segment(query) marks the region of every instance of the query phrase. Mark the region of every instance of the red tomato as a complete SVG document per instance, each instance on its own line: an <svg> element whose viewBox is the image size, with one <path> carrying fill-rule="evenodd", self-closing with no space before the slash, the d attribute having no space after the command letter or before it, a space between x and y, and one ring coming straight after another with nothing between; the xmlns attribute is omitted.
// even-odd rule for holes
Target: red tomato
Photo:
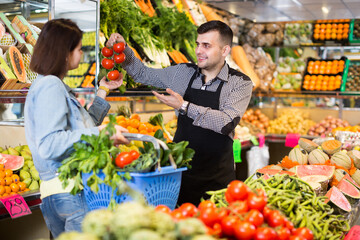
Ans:
<svg viewBox="0 0 360 240"><path fill-rule="evenodd" d="M261 226L263 224L264 220L263 214L257 210L255 209L251 209L247 215L246 214L245 220L251 223L257 227Z"/></svg>
<svg viewBox="0 0 360 240"><path fill-rule="evenodd" d="M294 229L294 224L290 221L287 219L285 219L285 221L284 226L290 230L290 231Z"/></svg>
<svg viewBox="0 0 360 240"><path fill-rule="evenodd" d="M120 42L113 45L113 47L114 51L117 53L122 53L124 51L125 47L125 43L124 42Z"/></svg>
<svg viewBox="0 0 360 240"><path fill-rule="evenodd" d="M124 168L124 167L132 162L132 158L130 154L127 152L123 152L118 155L117 156L115 160L115 164L117 167Z"/></svg>
<svg viewBox="0 0 360 240"><path fill-rule="evenodd" d="M234 201L234 200L230 194L229 190L228 192L227 190L225 193L225 198L228 203L230 203Z"/></svg>
<svg viewBox="0 0 360 240"><path fill-rule="evenodd" d="M213 227L214 224L218 221L218 217L216 208L210 207L199 210L201 211L200 212L199 217L202 220L205 225L209 227Z"/></svg>
<svg viewBox="0 0 360 240"><path fill-rule="evenodd" d="M209 207L216 208L216 205L212 202L210 200L206 200L199 203L201 204L198 205L198 209L201 211L202 209L209 208Z"/></svg>
<svg viewBox="0 0 360 240"><path fill-rule="evenodd" d="M223 207L215 209L217 210L218 217L218 221L221 222L222 219L229 215L229 212L227 208Z"/></svg>
<svg viewBox="0 0 360 240"><path fill-rule="evenodd" d="M241 240L249 240L254 238L256 231L256 227L250 223L245 221L239 221L235 223L234 230L236 238L236 239Z"/></svg>
<svg viewBox="0 0 360 240"><path fill-rule="evenodd" d="M134 150L132 150L129 152L133 160L134 160L138 159L140 155L138 151Z"/></svg>
<svg viewBox="0 0 360 240"><path fill-rule="evenodd" d="M261 227L257 228L254 238L254 240L276 240L277 238L277 234L275 230L271 228L267 227Z"/></svg>
<svg viewBox="0 0 360 240"><path fill-rule="evenodd" d="M173 219L177 221L178 220L184 219L186 217L182 214L181 210L177 209L175 209L175 210L171 212L171 215Z"/></svg>
<svg viewBox="0 0 360 240"><path fill-rule="evenodd" d="M101 50L103 56L106 57L111 57L113 54L113 50L109 48L105 47Z"/></svg>
<svg viewBox="0 0 360 240"><path fill-rule="evenodd" d="M265 219L267 219L269 215L272 211L268 206L265 206L262 212Z"/></svg>
<svg viewBox="0 0 360 240"><path fill-rule="evenodd" d="M107 75L107 78L110 80L117 80L120 76L120 74L118 70L112 70L114 71L110 71Z"/></svg>
<svg viewBox="0 0 360 240"><path fill-rule="evenodd" d="M155 207L155 211L162 212L169 214L171 214L171 209L165 205L159 205Z"/></svg>
<svg viewBox="0 0 360 240"><path fill-rule="evenodd" d="M101 64L105 69L109 69L108 70L113 68L114 66L114 61L110 59L104 58L101 63Z"/></svg>
<svg viewBox="0 0 360 240"><path fill-rule="evenodd" d="M305 227L300 227L302 228L295 229L292 231L292 235L297 236L299 236L305 238L307 240L313 240L313 234L311 230Z"/></svg>
<svg viewBox="0 0 360 240"><path fill-rule="evenodd" d="M117 55L117 54L114 55L114 59L115 63L119 64L125 61L126 57L124 53L120 53L120 54Z"/></svg>
<svg viewBox="0 0 360 240"><path fill-rule="evenodd" d="M227 236L234 236L234 227L237 221L238 221L238 217L234 216L225 216L221 221L222 232Z"/></svg>
<svg viewBox="0 0 360 240"><path fill-rule="evenodd" d="M289 239L290 240L306 240L306 238L299 236L297 236L291 235Z"/></svg>
<svg viewBox="0 0 360 240"><path fill-rule="evenodd" d="M234 212L235 213L240 214L248 212L249 208L248 209L248 205L246 201L234 201L236 202L232 202L229 206L230 212Z"/></svg>
<svg viewBox="0 0 360 240"><path fill-rule="evenodd" d="M196 206L191 203L183 203L179 208L182 212L185 217L191 217L195 216L198 212L198 210Z"/></svg>
<svg viewBox="0 0 360 240"><path fill-rule="evenodd" d="M207 232L209 235L216 236L220 236L222 232L222 227L219 223L215 223L212 228L208 227L207 228Z"/></svg>
<svg viewBox="0 0 360 240"><path fill-rule="evenodd" d="M247 198L248 194L248 189L246 185L241 181L237 180L235 180L231 182L230 183L228 186L227 191L229 191L229 193L232 199L235 200L243 200Z"/></svg>
<svg viewBox="0 0 360 240"><path fill-rule="evenodd" d="M282 216L280 212L276 210L273 210L269 215L267 221L267 222L270 227L275 227L273 228L280 226L284 226L285 222L285 220L284 216Z"/></svg>
<svg viewBox="0 0 360 240"><path fill-rule="evenodd" d="M256 209L262 212L267 203L266 199L262 196L257 196L256 194L252 193L248 196L247 200L248 206L251 209Z"/></svg>
<svg viewBox="0 0 360 240"><path fill-rule="evenodd" d="M284 227L281 228L276 230L278 236L278 240L288 240L290 238L291 232L288 228Z"/></svg>

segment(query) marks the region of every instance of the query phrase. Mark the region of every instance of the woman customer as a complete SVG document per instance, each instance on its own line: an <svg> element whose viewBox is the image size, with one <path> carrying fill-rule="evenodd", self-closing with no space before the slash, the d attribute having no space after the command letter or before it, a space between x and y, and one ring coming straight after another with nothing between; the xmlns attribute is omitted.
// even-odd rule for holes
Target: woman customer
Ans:
<svg viewBox="0 0 360 240"><path fill-rule="evenodd" d="M47 226L55 239L62 231L81 231L81 223L88 209L84 196L82 192L74 196L70 194L73 183L63 190L62 183L57 176L57 170L63 159L67 158L73 150L72 145L80 140L81 135L97 135L105 127L100 125L110 108L109 104L104 100L109 90L117 88L122 84L122 74L118 80L107 82L105 78L101 79L99 89L91 107L86 111L77 100L72 89L62 81L68 71L77 68L82 56L82 32L76 24L70 20L64 19L57 19L46 22L36 43L29 69L39 74L37 78L32 84L27 96L25 106L25 130L27 142L32 153L35 167L39 173L41 181L40 190L42 202L40 206ZM126 129L116 125L116 134L112 136L116 144L123 143L129 142L122 134Z"/></svg>

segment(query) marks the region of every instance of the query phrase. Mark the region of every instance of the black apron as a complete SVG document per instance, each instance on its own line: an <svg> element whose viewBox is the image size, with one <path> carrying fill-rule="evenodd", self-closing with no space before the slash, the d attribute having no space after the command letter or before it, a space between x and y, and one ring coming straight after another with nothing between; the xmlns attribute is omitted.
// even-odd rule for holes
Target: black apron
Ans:
<svg viewBox="0 0 360 240"><path fill-rule="evenodd" d="M177 130L175 134L174 142L189 141L189 147L195 150L195 154L191 162L192 168L183 172L180 192L178 201L178 205L187 202L197 205L202 197L206 200L209 196L204 193L210 190L216 190L226 188L229 183L235 179L235 175L233 153L233 141L229 136L214 132L214 131L193 125L193 119L179 113L178 120ZM215 110L219 110L219 101L220 95L224 82L222 81L215 92L211 92L204 90L191 88L192 84L196 77L197 72L195 72L188 85L183 99L193 104L211 108Z"/></svg>

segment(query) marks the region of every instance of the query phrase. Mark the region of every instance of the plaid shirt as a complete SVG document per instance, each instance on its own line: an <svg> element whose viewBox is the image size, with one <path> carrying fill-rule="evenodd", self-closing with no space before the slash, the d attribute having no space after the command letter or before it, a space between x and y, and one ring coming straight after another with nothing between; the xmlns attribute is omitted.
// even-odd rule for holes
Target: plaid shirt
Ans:
<svg viewBox="0 0 360 240"><path fill-rule="evenodd" d="M192 76L196 71L196 76L191 87L195 89L201 89L205 91L211 91L215 92L221 81L225 82L220 94L219 111L190 103L188 109L187 116L194 120L193 125L212 130L220 134L229 135L232 139L235 133L234 129L239 122L247 107L251 97L253 85L249 77L244 74L232 69L225 63L217 77L204 84L204 77L197 65L191 64L180 64L161 69L150 68L146 66L138 59L134 55L132 50L128 46L124 51L126 59L121 65L133 79L138 82L164 89L169 88L181 95L183 97Z"/></svg>

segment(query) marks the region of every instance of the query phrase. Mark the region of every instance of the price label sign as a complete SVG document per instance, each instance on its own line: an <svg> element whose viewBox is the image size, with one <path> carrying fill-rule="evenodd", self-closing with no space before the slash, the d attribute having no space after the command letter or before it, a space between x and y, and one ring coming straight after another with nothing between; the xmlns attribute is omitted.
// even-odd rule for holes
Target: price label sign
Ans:
<svg viewBox="0 0 360 240"><path fill-rule="evenodd" d="M0 198L0 202L1 201L11 217L12 218L16 218L30 214L31 214L31 211L23 197L17 194L6 197Z"/></svg>
<svg viewBox="0 0 360 240"><path fill-rule="evenodd" d="M300 134L292 134L290 133L286 135L285 144L286 147L290 147L292 148L296 146L297 144L298 146L299 137L300 139Z"/></svg>

